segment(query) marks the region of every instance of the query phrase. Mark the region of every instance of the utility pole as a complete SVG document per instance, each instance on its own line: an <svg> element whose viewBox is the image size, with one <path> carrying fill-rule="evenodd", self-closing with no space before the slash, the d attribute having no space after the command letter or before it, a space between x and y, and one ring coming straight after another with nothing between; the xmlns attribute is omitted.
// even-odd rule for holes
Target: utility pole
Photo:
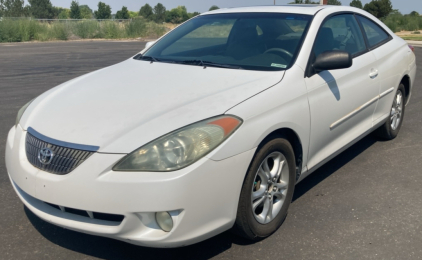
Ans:
<svg viewBox="0 0 422 260"><path fill-rule="evenodd" d="M274 0L274 5L276 5L276 0Z"/></svg>

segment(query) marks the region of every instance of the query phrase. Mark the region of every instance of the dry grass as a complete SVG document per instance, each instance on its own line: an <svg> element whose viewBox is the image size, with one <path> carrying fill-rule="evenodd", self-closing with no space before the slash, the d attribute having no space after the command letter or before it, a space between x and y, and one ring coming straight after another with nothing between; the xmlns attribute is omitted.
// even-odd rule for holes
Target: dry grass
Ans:
<svg viewBox="0 0 422 260"><path fill-rule="evenodd" d="M40 22L33 20L19 20L3 19L0 23L0 42L15 42L38 41L70 40L85 39L135 39L140 37L145 38L158 38L169 30L162 24L146 21L143 19L134 19L130 22L119 23L118 21L106 21L88 20L68 22L64 21Z"/></svg>
<svg viewBox="0 0 422 260"><path fill-rule="evenodd" d="M396 32L396 35L404 39L405 40L422 41L422 30L419 30L420 34L415 33L415 31L406 31Z"/></svg>

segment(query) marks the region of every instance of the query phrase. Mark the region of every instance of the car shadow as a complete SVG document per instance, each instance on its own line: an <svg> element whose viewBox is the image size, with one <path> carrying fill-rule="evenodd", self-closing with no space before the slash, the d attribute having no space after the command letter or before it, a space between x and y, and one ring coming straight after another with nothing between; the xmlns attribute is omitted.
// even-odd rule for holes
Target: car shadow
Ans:
<svg viewBox="0 0 422 260"><path fill-rule="evenodd" d="M118 259L199 259L209 259L218 255L231 248L233 244L236 245L247 246L255 243L237 236L228 231L202 242L186 247L170 249L159 249L142 247L107 238L89 235L61 228L44 221L31 212L26 206L24 208L25 213L31 223L41 235L53 243L67 249L98 258L111 260ZM369 135L336 157L320 168L296 186L292 204L303 195L335 172L378 141L370 135Z"/></svg>
<svg viewBox="0 0 422 260"><path fill-rule="evenodd" d="M321 182L334 173L353 159L364 151L370 147L375 143L380 141L370 134L347 149L338 155L322 166L298 184L296 185L295 190L292 201L293 203L303 195L313 188L315 186Z"/></svg>
<svg viewBox="0 0 422 260"><path fill-rule="evenodd" d="M325 81L329 88L332 93L338 102L341 98L341 96L339 88L337 84L337 82L332 74L328 71L323 71L318 74L318 76L319 76Z"/></svg>

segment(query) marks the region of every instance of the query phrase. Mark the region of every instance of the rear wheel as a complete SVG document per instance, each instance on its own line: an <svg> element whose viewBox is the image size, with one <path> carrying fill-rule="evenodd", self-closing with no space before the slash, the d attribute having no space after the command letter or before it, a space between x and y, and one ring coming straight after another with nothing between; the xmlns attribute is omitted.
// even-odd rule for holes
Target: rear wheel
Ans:
<svg viewBox="0 0 422 260"><path fill-rule="evenodd" d="M294 154L291 144L286 140L279 137L268 142L258 150L250 166L243 184L237 214L236 222L234 228L235 232L251 240L255 240L269 236L279 228L287 215L287 211L292 199L295 183L295 163Z"/></svg>
<svg viewBox="0 0 422 260"><path fill-rule="evenodd" d="M391 140L397 137L398 134L402 125L403 120L405 111L405 89L403 84L400 84L395 96L390 112L390 114L386 121L376 132L378 136L386 140Z"/></svg>

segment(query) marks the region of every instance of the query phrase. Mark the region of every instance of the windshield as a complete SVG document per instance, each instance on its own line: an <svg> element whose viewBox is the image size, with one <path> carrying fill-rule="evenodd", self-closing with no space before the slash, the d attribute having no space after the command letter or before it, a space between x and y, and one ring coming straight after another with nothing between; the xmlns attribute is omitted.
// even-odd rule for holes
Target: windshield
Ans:
<svg viewBox="0 0 422 260"><path fill-rule="evenodd" d="M213 66L225 68L272 71L277 70L284 70L290 68L296 59L309 25L312 16L295 14L267 13L230 13L226 14L220 14L199 16L178 27L160 40L139 59L157 62L167 62L203 66Z"/></svg>

